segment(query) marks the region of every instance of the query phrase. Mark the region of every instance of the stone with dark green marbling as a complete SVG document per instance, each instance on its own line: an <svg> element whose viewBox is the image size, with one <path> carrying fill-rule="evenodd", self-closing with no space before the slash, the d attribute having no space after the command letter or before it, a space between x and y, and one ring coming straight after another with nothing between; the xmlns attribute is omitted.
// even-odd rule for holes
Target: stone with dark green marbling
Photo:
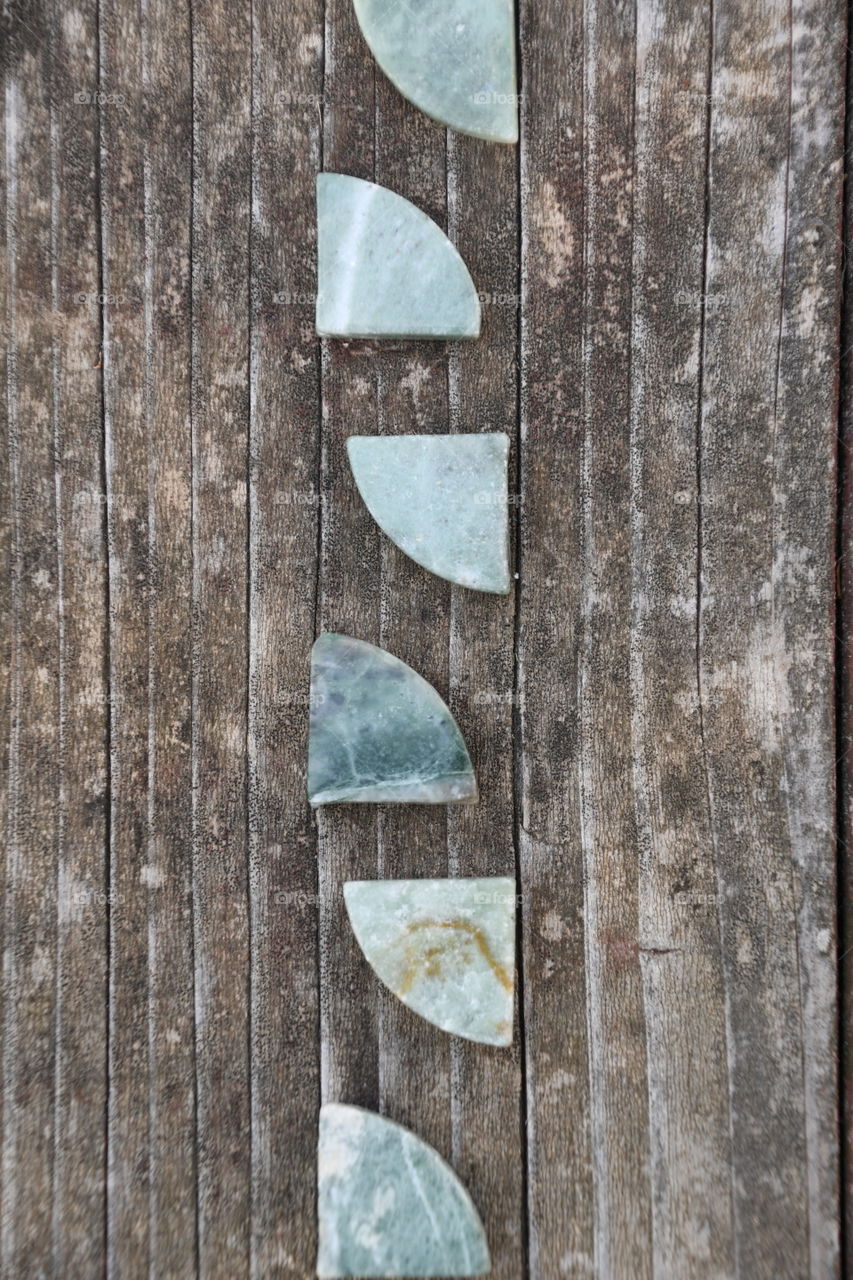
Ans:
<svg viewBox="0 0 853 1280"><path fill-rule="evenodd" d="M476 780L466 746L450 711L431 685L404 663L381 648L350 637L329 633L320 636L313 646L311 664L308 794L312 805L360 802L448 803L477 800Z"/></svg>
<svg viewBox="0 0 853 1280"><path fill-rule="evenodd" d="M472 1199L451 1168L434 1149L409 1130L377 1114L352 1106L331 1102L320 1109L318 1156L318 1245L317 1274L320 1280L336 1280L343 1277L445 1277L485 1275L491 1264L484 1229Z"/></svg>
<svg viewBox="0 0 853 1280"><path fill-rule="evenodd" d="M398 90L422 111L455 130L495 142L514 143L519 139L515 65L514 0L377 0L354 0L355 10L366 41L377 62Z"/></svg>
<svg viewBox="0 0 853 1280"><path fill-rule="evenodd" d="M361 496L380 528L412 559L440 577L475 590L503 594L510 590L507 482L509 437L502 433L350 437L346 443L350 463Z"/></svg>
<svg viewBox="0 0 853 1280"><path fill-rule="evenodd" d="M406 1005L444 1031L487 1044L506 1046L512 1042L515 940L515 881L505 877L470 879L425 879L362 881L345 883L344 895L351 926L362 951L379 978Z"/></svg>
<svg viewBox="0 0 853 1280"><path fill-rule="evenodd" d="M457 339L478 337L480 330L480 304L471 276L456 249L435 222L410 202L384 187L347 175L324 173L317 177L318 239L317 332L324 336L346 338Z"/></svg>

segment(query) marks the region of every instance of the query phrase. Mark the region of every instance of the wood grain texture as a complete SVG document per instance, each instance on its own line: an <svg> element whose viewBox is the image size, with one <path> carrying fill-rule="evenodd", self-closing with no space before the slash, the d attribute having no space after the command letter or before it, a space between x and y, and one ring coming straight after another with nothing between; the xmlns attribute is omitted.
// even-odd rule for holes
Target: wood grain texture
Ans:
<svg viewBox="0 0 853 1280"><path fill-rule="evenodd" d="M842 241L844 277L840 340L839 512L836 544L838 609L836 627L838 735L836 745L837 780L839 785L837 863L838 875L839 935L838 940L840 1008L841 1160L843 1205L841 1225L843 1266L850 1267L850 1242L853 1237L853 1196L849 1193L853 1163L853 858L851 854L851 834L853 830L853 255L853 187L849 173L853 142L853 116L848 108L845 120L845 172ZM848 43L846 92L848 105L853 91L853 60Z"/></svg>
<svg viewBox="0 0 853 1280"><path fill-rule="evenodd" d="M253 117L251 268L251 391L249 529L249 844L251 944L251 995L252 1277L301 1276L312 1273L316 1251L315 1206L316 1123L319 1103L316 831L304 798L304 764L307 748L308 670L316 604L319 440L319 353L311 322L314 287L315 179L320 153L323 33L322 4L309 0L284 8L275 3L254 4L252 101Z"/></svg>
<svg viewBox="0 0 853 1280"><path fill-rule="evenodd" d="M109 631L104 474L102 449L101 318L96 296L99 290L98 209L91 196L98 165L97 112L90 100L98 85L96 9L90 4L79 8L76 22L61 22L61 9L54 10L52 75L62 92L52 107L53 223L54 420L59 617L59 740L60 744L59 841L57 849L56 1070L52 1258L57 1274L95 1274L103 1270L106 1238L103 1175L105 1156L107 1081L107 891L108 670L107 657Z"/></svg>
<svg viewBox="0 0 853 1280"><path fill-rule="evenodd" d="M249 901L248 764L250 326L250 245L252 134L252 37L249 6L218 3L194 6L192 31L193 153L192 253L193 699L193 871L199 1266L204 1275L227 1277L248 1272L251 1247L250 905Z"/></svg>
<svg viewBox="0 0 853 1280"><path fill-rule="evenodd" d="M827 1280L840 1274L835 855L841 849L842 1035L851 1037L850 896L851 316L838 343L847 14L839 0L519 0L522 142L510 149L451 134L407 104L370 59L349 0L204 0L43 0L4 7L3 304L6 463L1 474L4 761L1 1267L11 1276L310 1277L315 1269L315 1132L320 1099L362 1104L409 1125L453 1163L481 1208L499 1280ZM304 797L310 645L326 629L380 643L430 679L456 714L478 770L478 807L334 806L312 813ZM381 989L350 933L341 891L347 878L518 874L518 1036L509 1052L447 1038ZM377 180L424 208L460 248L483 300L483 336L473 344L318 342L313 329L316 172L325 169ZM468 593L427 575L378 531L353 485L344 446L350 434L502 430L512 437L513 593L505 599ZM839 725L834 723L836 551L840 552ZM841 373L843 525L836 525L836 433Z"/></svg>

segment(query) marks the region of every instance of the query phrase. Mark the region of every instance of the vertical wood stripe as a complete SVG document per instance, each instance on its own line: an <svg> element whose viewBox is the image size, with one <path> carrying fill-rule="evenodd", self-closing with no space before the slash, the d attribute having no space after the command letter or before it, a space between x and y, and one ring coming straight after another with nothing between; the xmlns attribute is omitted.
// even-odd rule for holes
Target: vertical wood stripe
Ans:
<svg viewBox="0 0 853 1280"><path fill-rule="evenodd" d="M311 1277L316 1253L315 1142L320 1099L364 1104L412 1127L454 1164L483 1214L498 1278L829 1277L840 1274L836 950L841 943L843 1045L850 1036L850 316L838 336L847 18L841 0L518 0L522 142L502 148L450 133L405 102L369 57L350 0L168 5L162 0L11 0L2 13L5 464L0 474L4 819L0 1257L3 1276ZM516 1044L499 1052L445 1037L381 989L350 932L341 892L347 878L518 874L519 985ZM478 807L308 807L305 797L309 647L323 629L382 644L432 681L456 714L478 770ZM314 334L315 174L323 169L378 180L425 209L459 246L483 299L483 336L471 344L319 342ZM352 482L344 445L349 434L506 430L510 435L515 586L507 600L452 589L411 562L376 529ZM838 374L842 372L842 526L835 525ZM839 726L834 719L836 551L838 567ZM836 852L843 933L836 940Z"/></svg>

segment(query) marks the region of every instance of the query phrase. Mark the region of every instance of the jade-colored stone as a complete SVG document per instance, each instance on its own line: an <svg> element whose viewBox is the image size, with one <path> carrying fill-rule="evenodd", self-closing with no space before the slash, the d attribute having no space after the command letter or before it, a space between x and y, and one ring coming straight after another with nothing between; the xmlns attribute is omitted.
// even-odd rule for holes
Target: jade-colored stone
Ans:
<svg viewBox="0 0 853 1280"><path fill-rule="evenodd" d="M451 339L476 338L480 331L480 303L470 275L457 250L438 226L428 216L404 198L379 185L349 176L325 172L317 177L318 230L317 234L318 278L316 325L319 335L344 338Z"/></svg>
<svg viewBox="0 0 853 1280"><path fill-rule="evenodd" d="M320 1110L318 1156L318 1247L317 1274L320 1280L337 1280L342 1277L445 1277L485 1275L492 1265L483 1225L470 1196L450 1166L428 1144L407 1129L379 1115L353 1106L334 1103L324 1105Z"/></svg>
<svg viewBox="0 0 853 1280"><path fill-rule="evenodd" d="M516 143L518 131L513 0L417 0L417 4L399 0L354 0L355 10L366 41L377 62L398 90L422 111L455 130L495 142Z"/></svg>
<svg viewBox="0 0 853 1280"><path fill-rule="evenodd" d="M433 573L452 582L479 591L506 594L510 588L507 479L509 437L502 433L350 437L346 443L351 468L361 496L378 525L408 556Z"/></svg>
<svg viewBox="0 0 853 1280"><path fill-rule="evenodd" d="M477 800L476 779L462 735L448 708L431 685L407 665L381 648L343 635L325 633L313 645L311 665L308 789L310 804L377 802L448 803Z"/></svg>
<svg viewBox="0 0 853 1280"><path fill-rule="evenodd" d="M349 919L360 948L382 982L406 1005L445 1032L488 1044L506 1046L512 1042L515 940L515 882L508 877L470 879L423 879L363 881L345 883L344 894Z"/></svg>

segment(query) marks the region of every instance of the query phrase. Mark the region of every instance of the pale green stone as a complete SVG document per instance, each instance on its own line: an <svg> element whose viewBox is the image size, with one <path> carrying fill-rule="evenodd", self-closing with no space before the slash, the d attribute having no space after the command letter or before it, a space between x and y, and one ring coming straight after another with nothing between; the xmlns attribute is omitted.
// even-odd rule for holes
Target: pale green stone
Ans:
<svg viewBox="0 0 853 1280"><path fill-rule="evenodd" d="M382 802L447 803L477 800L476 779L462 735L445 703L430 684L403 662L377 646L342 635L328 633L319 637L312 648L308 769L308 798L313 806L333 803Z"/></svg>
<svg viewBox="0 0 853 1280"><path fill-rule="evenodd" d="M346 443L351 468L362 498L380 528L412 559L441 578L478 591L506 594L510 588L508 529L507 468L510 439L503 433L350 437Z"/></svg>
<svg viewBox="0 0 853 1280"><path fill-rule="evenodd" d="M506 1046L512 1042L515 940L515 882L508 877L471 879L421 879L348 882L343 889L351 926L363 953L382 982L411 1009L446 1032L488 1044Z"/></svg>
<svg viewBox="0 0 853 1280"><path fill-rule="evenodd" d="M318 1248L317 1273L321 1280L337 1280L342 1277L445 1277L485 1275L492 1265L483 1226L470 1196L450 1166L426 1143L407 1129L379 1115L354 1106L332 1103L320 1108L318 1156Z"/></svg>
<svg viewBox="0 0 853 1280"><path fill-rule="evenodd" d="M450 339L478 337L480 330L480 303L467 267L442 230L424 213L402 197L384 187L346 175L326 173L317 177L318 233L318 280L316 328L322 336L349 338L427 338Z"/></svg>
<svg viewBox="0 0 853 1280"><path fill-rule="evenodd" d="M515 64L514 6L511 0L375 0L354 0L355 9L364 37L379 65L398 90L422 111L455 130L492 141L510 143L519 140Z"/></svg>

